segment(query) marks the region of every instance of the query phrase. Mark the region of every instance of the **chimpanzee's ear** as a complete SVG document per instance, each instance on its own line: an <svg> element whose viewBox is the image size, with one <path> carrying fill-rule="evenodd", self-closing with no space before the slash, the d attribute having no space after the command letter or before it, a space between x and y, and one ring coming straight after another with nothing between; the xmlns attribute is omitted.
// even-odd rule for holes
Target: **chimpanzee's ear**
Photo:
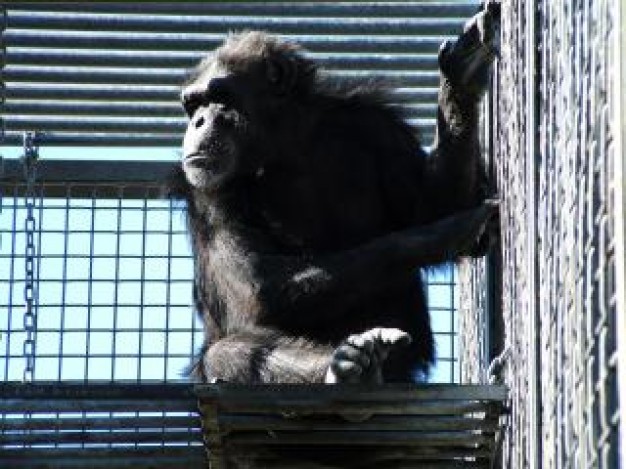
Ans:
<svg viewBox="0 0 626 469"><path fill-rule="evenodd" d="M281 55L275 55L270 57L266 61L266 74L268 81L279 95L283 95L289 93L296 85L298 78L298 63L295 57L289 57Z"/></svg>
<svg viewBox="0 0 626 469"><path fill-rule="evenodd" d="M190 186L186 179L184 172L180 164L176 163L172 167L163 184L161 191L161 196L165 198L180 200L189 200L191 193Z"/></svg>

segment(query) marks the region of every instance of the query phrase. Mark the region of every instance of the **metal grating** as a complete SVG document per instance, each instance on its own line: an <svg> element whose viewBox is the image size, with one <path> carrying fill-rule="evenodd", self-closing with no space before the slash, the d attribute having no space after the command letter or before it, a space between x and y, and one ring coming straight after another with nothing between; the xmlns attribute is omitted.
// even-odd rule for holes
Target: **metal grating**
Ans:
<svg viewBox="0 0 626 469"><path fill-rule="evenodd" d="M186 122L178 104L179 86L185 74L204 54L217 46L229 30L263 29L303 44L315 59L340 77L361 76L388 80L400 87L395 97L408 108L407 118L423 130L425 143L432 140L438 81L436 53L443 39L457 34L462 24L477 9L474 2L357 2L247 3L243 2L161 3L84 2L77 8L77 3L32 3L4 2L5 15L2 32L2 127L6 144L19 145L24 130L43 131L40 145L178 146Z"/></svg>
<svg viewBox="0 0 626 469"><path fill-rule="evenodd" d="M170 163L134 163L41 161L38 166L39 180L36 185L35 212L36 225L35 300L36 314L34 380L129 380L172 381L184 379L183 372L201 342L201 326L195 316L191 296L192 263L182 209L159 197L162 190L161 183L170 168ZM21 164L6 164L0 228L0 263L8 268L0 270L0 308L8 314L0 316L0 378L4 381L21 380L24 367L24 343L26 335L24 324L25 203Z"/></svg>
<svg viewBox="0 0 626 469"><path fill-rule="evenodd" d="M190 304L190 261L180 213L158 195L167 164L97 161L91 148L79 154L87 161L39 161L34 201L36 212L36 344L32 385L0 383L0 467L178 467L202 467L202 453L188 389L153 383L177 380L199 342L201 333ZM75 3L30 4L5 1L2 35L2 143L11 147L21 143L23 130L43 131L37 142L43 146L178 146L184 123L176 102L182 70L220 42L227 28L261 27L300 41L336 75L386 77L401 87L395 96L410 109L406 116L421 128L426 142L431 140L437 81L435 53L444 36L455 34L476 7L463 2L246 4L242 3L167 4L81 3L79 13ZM17 161L5 161L0 203L0 259L11 267L0 271L0 285L9 314L0 322L0 370L4 381L21 380L24 364L23 288L25 193L22 170ZM435 381L458 381L455 275L450 269L429 274L430 303L441 365ZM452 440L467 442L449 453L452 466L483 467L493 447L494 424L491 418ZM89 382L79 386L67 383L42 384L41 380L78 380ZM117 379L143 383L132 386L110 383ZM76 157L76 152L69 151L63 158Z"/></svg>
<svg viewBox="0 0 626 469"><path fill-rule="evenodd" d="M421 385L347 386L266 386L253 388L233 385L211 385L197 387L203 419L204 436L212 468L245 467L252 461L256 463L253 467L422 468L426 467L489 468L495 451L498 420L506 394L505 388L500 386ZM303 454L316 455L318 465L307 465L300 459Z"/></svg>
<svg viewBox="0 0 626 469"><path fill-rule="evenodd" d="M139 468L206 467L204 440L211 468L218 469L252 457L262 467L352 467L358 459L358 467L449 467L488 468L494 454L498 421L506 394L504 387L443 385L328 386L278 385L271 386L203 385L193 388L187 385L88 384L64 383L10 384L0 384L2 423L0 434L0 464L4 467L134 467ZM312 465L292 458L310 450L325 454L327 462L337 457L344 461L339 465ZM204 430L197 416L198 397Z"/></svg>
<svg viewBox="0 0 626 469"><path fill-rule="evenodd" d="M16 384L0 383L0 410L2 414L0 434L0 466L8 468L87 468L121 468L125 467L162 469L176 467L201 468L206 466L199 421L197 414L197 400L190 385L144 385L55 383L51 384Z"/></svg>
<svg viewBox="0 0 626 469"><path fill-rule="evenodd" d="M616 214L623 210L623 199L616 198L623 181L615 176L619 156L619 107L622 91L614 78L615 66L619 63L618 30L619 0L590 1L538 0L531 2L514 1L503 3L502 54L493 97L494 139L492 143L502 206L502 309L505 333L503 381L510 387L511 412L503 441L502 466L509 468L544 467L619 468L624 435L620 439L619 424L623 425L623 405L618 398L618 341L624 340L624 330L618 330L619 305L623 305L623 288L616 282L616 264L624 248L616 243ZM475 298L484 298L486 287L480 280L481 270L474 270L472 276L464 278L463 322L484 321ZM480 355L481 342L487 340L487 327L476 327L462 338L463 364ZM463 366L462 381L482 382L488 362L479 367Z"/></svg>

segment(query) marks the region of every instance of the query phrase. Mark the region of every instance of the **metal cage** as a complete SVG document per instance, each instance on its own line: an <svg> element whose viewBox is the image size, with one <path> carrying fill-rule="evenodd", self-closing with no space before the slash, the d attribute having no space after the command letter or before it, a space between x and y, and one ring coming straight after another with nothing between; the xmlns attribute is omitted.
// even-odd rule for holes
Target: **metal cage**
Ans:
<svg viewBox="0 0 626 469"><path fill-rule="evenodd" d="M474 2L267 2L144 3L98 2L2 3L1 139L11 157L19 156L26 131L23 161L3 160L0 206L0 260L10 266L0 276L6 318L0 315L0 375L0 467L204 467L203 435L214 468L226 463L219 455L287 446L334 447L357 454L368 446L380 445L385 453L381 461L393 467L489 467L496 445L497 423L506 391L504 387L441 385L378 388L278 387L270 390L209 386L195 389L191 383L176 383L179 371L194 352L201 333L190 304L190 253L183 249L182 217L170 202L159 199L159 183L163 180L185 124L178 106L178 85L184 74L206 51L216 46L230 29L261 28L300 42L324 65L340 76L379 77L399 85L394 97L406 108L406 118L418 127L426 144L432 139L438 80L436 52L443 39L455 34L476 9ZM431 275L433 323L444 368L439 380L458 382L454 287L455 275ZM142 154L144 161L127 161L129 152ZM273 467L293 467L271 457ZM205 429L201 430L197 410L199 402ZM38 145L43 159L36 162ZM67 161L78 154L82 161Z"/></svg>
<svg viewBox="0 0 626 469"><path fill-rule="evenodd" d="M499 380L510 387L510 415L506 418L501 463L506 468L617 468L624 462L623 401L619 399L620 375L624 377L624 330L623 146L623 74L624 47L623 36L623 2L612 0L553 0L503 2L502 52L491 98L493 130L490 146L501 201L502 249L489 263L462 267L461 324L468 325L462 333L462 380L468 382ZM484 312L489 299L484 273L492 265L502 266L491 280L502 295L490 314ZM493 344L494 331L502 331L503 343Z"/></svg>

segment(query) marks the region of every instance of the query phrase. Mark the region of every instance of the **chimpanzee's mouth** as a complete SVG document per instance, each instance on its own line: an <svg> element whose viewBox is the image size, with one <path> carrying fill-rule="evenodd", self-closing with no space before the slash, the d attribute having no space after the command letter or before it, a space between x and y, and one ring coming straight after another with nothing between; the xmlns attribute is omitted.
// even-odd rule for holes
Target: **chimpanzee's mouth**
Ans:
<svg viewBox="0 0 626 469"><path fill-rule="evenodd" d="M208 159L208 155L201 153L193 153L195 154L186 155L183 160L183 163L187 165L198 166L204 166L209 158Z"/></svg>
<svg viewBox="0 0 626 469"><path fill-rule="evenodd" d="M197 153L186 156L183 161L183 165L189 168L199 169L212 174L219 173L222 169L223 164L220 163L219 159L215 157L208 154L202 153Z"/></svg>

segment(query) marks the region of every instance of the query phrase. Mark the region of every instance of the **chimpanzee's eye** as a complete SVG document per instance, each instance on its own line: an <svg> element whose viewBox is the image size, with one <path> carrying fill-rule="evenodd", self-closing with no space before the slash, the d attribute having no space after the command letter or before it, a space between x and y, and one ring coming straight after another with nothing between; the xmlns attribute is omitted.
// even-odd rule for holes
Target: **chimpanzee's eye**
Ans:
<svg viewBox="0 0 626 469"><path fill-rule="evenodd" d="M201 99L195 94L188 95L184 95L182 100L182 104L185 111L188 117L191 118L201 103Z"/></svg>

